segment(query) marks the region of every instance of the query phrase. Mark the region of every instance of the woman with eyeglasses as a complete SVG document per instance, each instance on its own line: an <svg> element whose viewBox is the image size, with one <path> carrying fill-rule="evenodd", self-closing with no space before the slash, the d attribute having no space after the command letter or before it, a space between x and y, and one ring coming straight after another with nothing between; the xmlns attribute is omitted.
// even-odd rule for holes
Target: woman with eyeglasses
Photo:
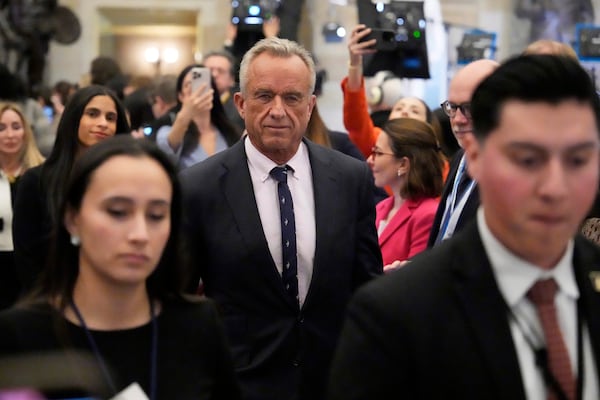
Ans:
<svg viewBox="0 0 600 400"><path fill-rule="evenodd" d="M439 198L443 185L442 171L444 166L444 160L432 127L425 122L409 118L389 119L378 138L367 161L372 170L375 183L377 187L389 187L392 192L391 196L376 205L376 224L384 266L384 272L388 272L405 264L407 260L426 249L431 229L439 202Z"/></svg>

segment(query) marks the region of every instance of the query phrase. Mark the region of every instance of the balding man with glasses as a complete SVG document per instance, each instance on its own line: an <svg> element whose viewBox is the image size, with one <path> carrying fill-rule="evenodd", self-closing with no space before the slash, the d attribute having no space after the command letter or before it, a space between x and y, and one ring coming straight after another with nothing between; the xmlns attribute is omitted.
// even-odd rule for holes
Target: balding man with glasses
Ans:
<svg viewBox="0 0 600 400"><path fill-rule="evenodd" d="M494 71L500 65L494 60L482 59L470 63L458 71L450 83L448 99L441 104L442 109L448 115L453 133L461 148L453 158L432 228L428 243L428 249L452 236L454 232L459 231L466 223L474 218L479 204L479 195L476 182L468 176L463 150L466 142L473 139L470 101L473 93L480 82Z"/></svg>

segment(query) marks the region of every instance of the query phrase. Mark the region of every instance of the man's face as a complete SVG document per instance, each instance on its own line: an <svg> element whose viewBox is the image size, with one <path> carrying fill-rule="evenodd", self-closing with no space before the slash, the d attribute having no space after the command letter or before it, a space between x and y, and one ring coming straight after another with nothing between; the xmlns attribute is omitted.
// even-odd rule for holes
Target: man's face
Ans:
<svg viewBox="0 0 600 400"><path fill-rule="evenodd" d="M231 90L235 84L235 80L231 73L232 69L232 65L226 57L214 55L204 59L204 65L210 69L213 78L218 91L220 95Z"/></svg>
<svg viewBox="0 0 600 400"><path fill-rule="evenodd" d="M245 122L246 129L249 137L255 147L273 161L279 164L287 162L296 152L305 132L316 98L311 94L309 69L297 55L285 58L277 57L267 53L262 53L253 60L248 69L246 89L244 93L235 93L235 99L236 105Z"/></svg>
<svg viewBox="0 0 600 400"><path fill-rule="evenodd" d="M561 102L556 105L541 102L529 103L514 100L506 103L501 110L499 125L484 142L469 141L466 150L469 172L478 183L486 221L494 236L515 254L542 268L552 268L563 254L568 241L572 238L592 204L597 191L599 176L599 146L598 129L591 107L571 100Z"/></svg>
<svg viewBox="0 0 600 400"><path fill-rule="evenodd" d="M452 81L449 87L448 98L448 102L458 105L470 103L472 95L480 80L476 81L469 76L464 74L462 75L457 75ZM456 110L454 117L450 117L450 122L453 133L459 145L463 148L465 147L465 142L472 139L472 120L465 115L460 108Z"/></svg>

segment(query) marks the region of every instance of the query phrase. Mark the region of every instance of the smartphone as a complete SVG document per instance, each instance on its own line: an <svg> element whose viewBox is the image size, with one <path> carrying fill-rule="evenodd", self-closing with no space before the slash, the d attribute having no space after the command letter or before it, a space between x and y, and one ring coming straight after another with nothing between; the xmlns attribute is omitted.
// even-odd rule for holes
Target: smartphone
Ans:
<svg viewBox="0 0 600 400"><path fill-rule="evenodd" d="M362 42L368 41L376 38L376 42L374 48L378 50L385 51L393 51L397 49L396 31L389 29L371 28L371 32L359 41Z"/></svg>
<svg viewBox="0 0 600 400"><path fill-rule="evenodd" d="M205 67L194 67L191 69L192 79L191 84L192 92L195 92L202 83L206 85L203 93L211 88L211 73L209 68Z"/></svg>

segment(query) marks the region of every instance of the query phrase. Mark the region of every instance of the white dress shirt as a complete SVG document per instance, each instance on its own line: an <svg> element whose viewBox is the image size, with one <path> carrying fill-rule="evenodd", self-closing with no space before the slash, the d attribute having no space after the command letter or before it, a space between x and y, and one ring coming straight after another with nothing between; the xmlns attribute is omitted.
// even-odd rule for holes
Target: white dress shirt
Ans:
<svg viewBox="0 0 600 400"><path fill-rule="evenodd" d="M293 173L289 173L287 182L292 196L296 228L298 285L299 302L301 307L306 297L312 276L316 241L315 212L312 173L308 151L305 144L301 143L295 155L286 163L293 169ZM270 252L280 276L282 272L282 258L281 225L278 197L277 182L270 174L271 170L278 165L257 150L246 135L244 143L257 206L264 234L267 240Z"/></svg>
<svg viewBox="0 0 600 400"><path fill-rule="evenodd" d="M543 347L543 331L535 307L526 296L530 288L539 280L554 278L559 288L555 300L558 316L558 322L569 353L570 360L574 375L578 376L577 343L577 302L579 291L574 276L572 263L573 251L573 241L569 242L565 253L555 267L549 270L542 269L518 257L500 243L488 228L481 205L477 214L477 221L481 238L502 296L518 322L511 318L510 327L517 354L526 396L530 400L547 400L546 387L541 371L536 365L533 351L527 341L526 337L533 341L535 347ZM599 398L597 375L591 344L585 321L582 321L582 345L584 377L583 399L595 400Z"/></svg>
<svg viewBox="0 0 600 400"><path fill-rule="evenodd" d="M3 220L4 226L2 231L0 231L0 251L13 251L12 224L12 220L13 214L12 209L10 184L7 176L0 169L0 216Z"/></svg>

